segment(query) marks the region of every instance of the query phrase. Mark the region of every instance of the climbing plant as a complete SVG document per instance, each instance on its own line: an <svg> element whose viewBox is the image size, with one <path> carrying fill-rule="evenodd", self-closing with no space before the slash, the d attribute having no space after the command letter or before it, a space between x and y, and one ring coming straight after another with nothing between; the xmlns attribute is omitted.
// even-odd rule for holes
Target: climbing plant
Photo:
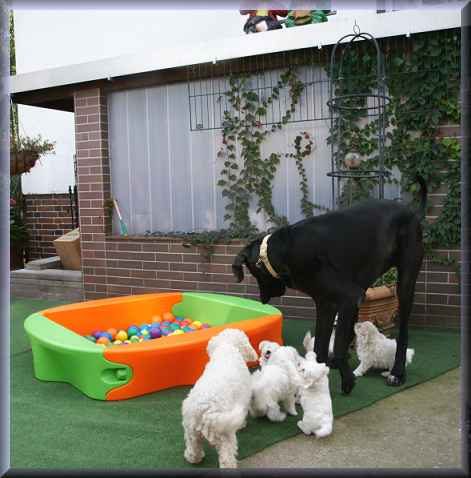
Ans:
<svg viewBox="0 0 471 478"><path fill-rule="evenodd" d="M441 212L436 221L424 224L426 250L434 261L439 258L431 253L434 248L456 247L460 244L460 148L458 140L440 138L439 129L442 124L459 124L459 70L460 36L457 31L418 34L411 38L407 50L392 49L388 51L386 80L390 101L386 109L387 142L385 152L385 165L390 171L395 167L400 171L402 190L416 199L418 188L415 178L418 173L423 177L431 191L441 187L448 191ZM377 122L363 123L367 110L357 109L344 114L342 128L347 132L338 140L339 119L333 124L328 141L336 141L338 154L335 158L337 166L349 149L357 149L366 159L360 163L359 169L374 169L378 167L376 139ZM375 58L359 48L350 56L345 56L346 68L353 65L360 65L364 75L352 76L344 90L336 93L371 92L371 84L368 79L374 78ZM359 199L369 196L376 182L370 179L348 181L343 191L344 197Z"/></svg>
<svg viewBox="0 0 471 478"><path fill-rule="evenodd" d="M269 135L280 130L290 121L302 94L304 86L297 76L294 68L288 68L281 76L268 97L263 97L249 87L250 78L246 75L229 78L229 90L226 94L231 108L224 112L222 136L222 146L217 155L225 163L218 184L222 189L222 194L226 199L226 212L224 219L229 222L231 230L241 238L256 232L256 226L252 224L249 215L250 202L253 198L257 200L257 213L263 211L274 228L288 223L287 218L276 213L272 199L273 182L282 154L274 151L263 159L261 150L262 145ZM307 132L302 132L294 139L294 153L285 153L285 157L295 159L300 178L300 187L302 194L301 209L305 216L312 216L314 207L319 207L308 200L308 183L303 160L312 153L313 142ZM268 106L278 99L283 88L288 90L288 105L278 122L265 127Z"/></svg>

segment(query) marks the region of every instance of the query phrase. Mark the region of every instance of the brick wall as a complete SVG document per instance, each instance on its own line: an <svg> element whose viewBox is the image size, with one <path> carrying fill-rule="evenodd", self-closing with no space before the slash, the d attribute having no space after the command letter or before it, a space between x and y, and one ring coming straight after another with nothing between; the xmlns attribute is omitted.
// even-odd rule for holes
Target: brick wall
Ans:
<svg viewBox="0 0 471 478"><path fill-rule="evenodd" d="M56 251L52 241L68 232L73 228L68 194L29 194L24 196L26 204L25 223L30 235L28 254L28 260L48 257L56 255Z"/></svg>
<svg viewBox="0 0 471 478"><path fill-rule="evenodd" d="M185 248L177 239L151 238L123 238L111 236L111 222L104 203L110 197L109 158L108 154L106 96L98 89L88 89L75 94L76 153L77 161L83 275L85 298L90 299L122 295L174 290L192 290L232 294L258 299L258 288L254 278L248 274L242 283L236 284L231 271L231 263L243 244L237 241L222 245L217 245L209 263L195 247ZM425 261L417 285L416 299L413 311L413 322L425 325L457 325L459 317L459 289L453 269L449 266L432 265ZM311 319L315 316L312 299L289 289L284 297L273 300L272 304L279 307L287 318L302 318ZM447 192L435 192L431 199L438 202L437 197ZM441 251L447 255L457 255L459 251Z"/></svg>

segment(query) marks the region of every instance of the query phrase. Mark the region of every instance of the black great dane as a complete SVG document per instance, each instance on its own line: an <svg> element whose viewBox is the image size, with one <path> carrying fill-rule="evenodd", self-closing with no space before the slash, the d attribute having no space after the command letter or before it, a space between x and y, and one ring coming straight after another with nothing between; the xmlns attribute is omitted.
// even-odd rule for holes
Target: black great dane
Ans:
<svg viewBox="0 0 471 478"><path fill-rule="evenodd" d="M422 236L421 218L425 215L427 188L423 178L416 177L420 186L421 212L415 211L409 206L390 200L368 200L350 208L323 214L278 229L270 235L254 240L241 250L234 260L232 269L239 283L244 278L243 265L247 267L258 283L261 303L268 303L272 297L283 296L287 287L299 290L313 298L316 306L317 316L315 331L315 350L318 362L327 362L329 342L335 316L338 314L332 366L339 369L342 381L341 389L345 393L350 393L354 386L355 378L348 362L348 348L354 337L354 325L357 319L359 306L363 300L366 289L379 277L391 267L398 267L399 331L394 365L386 383L390 385L399 385L405 382L405 362L408 343L408 321L412 306L416 281L422 262L424 251Z"/></svg>

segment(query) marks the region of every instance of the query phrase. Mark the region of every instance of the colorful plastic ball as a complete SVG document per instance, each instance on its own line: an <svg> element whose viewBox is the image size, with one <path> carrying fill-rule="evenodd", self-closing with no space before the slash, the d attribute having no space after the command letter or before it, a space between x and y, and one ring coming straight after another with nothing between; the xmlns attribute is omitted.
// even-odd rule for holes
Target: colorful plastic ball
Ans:
<svg viewBox="0 0 471 478"><path fill-rule="evenodd" d="M98 339L99 338L101 333L103 332L99 330L95 330L97 331L93 331L91 335L95 337L95 339Z"/></svg>
<svg viewBox="0 0 471 478"><path fill-rule="evenodd" d="M129 340L130 340L131 343L138 343L139 341L139 336L137 335L132 335Z"/></svg>
<svg viewBox="0 0 471 478"><path fill-rule="evenodd" d="M112 341L112 335L107 332L101 332L99 336L99 338L104 337L105 337L109 340L107 341Z"/></svg>
<svg viewBox="0 0 471 478"><path fill-rule="evenodd" d="M185 333L180 329L175 330L172 334L173 335L180 335Z"/></svg>
<svg viewBox="0 0 471 478"><path fill-rule="evenodd" d="M124 343L120 340L114 340L113 343L113 345L120 345Z"/></svg>
<svg viewBox="0 0 471 478"><path fill-rule="evenodd" d="M117 333L117 329L113 328L110 328L105 331L111 336L112 340L114 340Z"/></svg>
<svg viewBox="0 0 471 478"><path fill-rule="evenodd" d="M126 331L124 330L119 330L116 334L115 339L120 340L124 342L128 337L128 335Z"/></svg>
<svg viewBox="0 0 471 478"><path fill-rule="evenodd" d="M201 328L202 324L200 321L196 320L197 321L193 321L191 325L196 328Z"/></svg>
<svg viewBox="0 0 471 478"><path fill-rule="evenodd" d="M139 328L133 325L129 327L127 331L128 337L134 336L138 334L139 332Z"/></svg>
<svg viewBox="0 0 471 478"><path fill-rule="evenodd" d="M163 319L162 318L160 315L156 315L152 317L152 322L154 323L158 323L162 322Z"/></svg>
<svg viewBox="0 0 471 478"><path fill-rule="evenodd" d="M159 338L161 337L162 333L160 328L151 328L150 332L150 336L152 339Z"/></svg>
<svg viewBox="0 0 471 478"><path fill-rule="evenodd" d="M161 331L161 335L164 336L166 336L170 334L172 332L168 329L162 329Z"/></svg>
<svg viewBox="0 0 471 478"><path fill-rule="evenodd" d="M141 331L140 335L144 337L149 336L149 329L145 328L146 329L141 329Z"/></svg>
<svg viewBox="0 0 471 478"><path fill-rule="evenodd" d="M105 336L101 336L97 339L96 343L100 345L105 345L105 346L109 344L110 342L110 340Z"/></svg>
<svg viewBox="0 0 471 478"><path fill-rule="evenodd" d="M170 312L164 312L166 313L162 314L162 317L164 321L169 321L171 322L175 320L174 315Z"/></svg>
<svg viewBox="0 0 471 478"><path fill-rule="evenodd" d="M181 329L185 332L190 332L194 330L190 327L186 326Z"/></svg>
<svg viewBox="0 0 471 478"><path fill-rule="evenodd" d="M176 316L175 319L175 321L180 322L181 322L185 319L184 318L180 316Z"/></svg>
<svg viewBox="0 0 471 478"><path fill-rule="evenodd" d="M150 328L152 329L153 328L160 328L161 326L161 322L154 322L152 323Z"/></svg>
<svg viewBox="0 0 471 478"><path fill-rule="evenodd" d="M202 326L202 328L210 328L211 326L207 323L203 323Z"/></svg>
<svg viewBox="0 0 471 478"><path fill-rule="evenodd" d="M130 344L131 342L131 341L127 339L123 341L123 344Z"/></svg>

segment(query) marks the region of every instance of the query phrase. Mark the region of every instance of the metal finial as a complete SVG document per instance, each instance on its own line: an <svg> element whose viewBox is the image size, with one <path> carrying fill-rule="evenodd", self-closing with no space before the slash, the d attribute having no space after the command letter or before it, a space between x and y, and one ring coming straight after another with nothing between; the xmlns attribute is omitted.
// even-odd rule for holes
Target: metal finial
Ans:
<svg viewBox="0 0 471 478"><path fill-rule="evenodd" d="M353 32L357 35L360 33L360 28L358 24L357 23L356 18L354 24L353 28Z"/></svg>

